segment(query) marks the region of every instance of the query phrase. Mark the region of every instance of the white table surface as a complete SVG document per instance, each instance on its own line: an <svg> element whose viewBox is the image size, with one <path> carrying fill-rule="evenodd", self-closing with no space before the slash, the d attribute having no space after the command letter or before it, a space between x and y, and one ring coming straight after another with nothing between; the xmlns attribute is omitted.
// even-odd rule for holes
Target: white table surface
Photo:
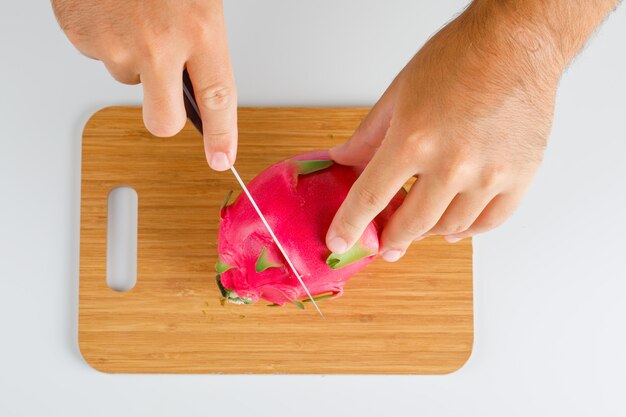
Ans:
<svg viewBox="0 0 626 417"><path fill-rule="evenodd" d="M77 305L81 128L91 113L104 106L141 103L141 88L115 84L99 63L80 56L58 30L48 2L4 1L0 13L0 416L99 416L132 415L169 416L249 415L268 416L390 415L397 412L434 416L626 415L626 270L626 157L626 5L612 15L564 77L560 87L553 132L543 166L520 209L508 223L495 232L475 239L475 345L470 361L458 372L445 376L321 376L109 375L92 370L82 359L77 348ZM277 1L231 0L226 5L230 40L241 105L371 105L420 44L463 7L464 1Z"/></svg>

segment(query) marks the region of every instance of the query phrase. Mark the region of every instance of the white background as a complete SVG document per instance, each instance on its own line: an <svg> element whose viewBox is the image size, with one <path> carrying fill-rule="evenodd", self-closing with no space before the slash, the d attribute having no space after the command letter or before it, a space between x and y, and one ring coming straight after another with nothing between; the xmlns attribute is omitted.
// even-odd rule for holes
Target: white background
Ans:
<svg viewBox="0 0 626 417"><path fill-rule="evenodd" d="M77 305L81 128L91 113L104 106L141 103L141 88L115 84L99 63L80 56L59 31L47 1L3 1L0 18L0 416L227 415L390 415L401 412L412 415L449 416L595 415L626 416L626 272L626 192L626 99L626 6L615 12L564 76L561 84L553 132L544 163L521 208L505 226L475 241L475 344L472 359L458 372L445 376L332 376L106 375L93 370L83 362L77 347ZM465 5L463 1L253 1L231 0L225 6L241 105L371 105L408 59L426 39Z"/></svg>

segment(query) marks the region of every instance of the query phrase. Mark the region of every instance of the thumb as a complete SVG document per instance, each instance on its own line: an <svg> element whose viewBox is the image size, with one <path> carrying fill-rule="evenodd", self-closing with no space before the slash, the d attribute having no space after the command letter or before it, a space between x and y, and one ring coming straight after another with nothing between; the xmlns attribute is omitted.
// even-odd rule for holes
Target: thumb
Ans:
<svg viewBox="0 0 626 417"><path fill-rule="evenodd" d="M364 165L369 161L380 146L390 125L396 97L397 86L399 77L396 77L389 87L363 120L348 141L333 147L330 151L330 155L333 160L340 164L353 166Z"/></svg>

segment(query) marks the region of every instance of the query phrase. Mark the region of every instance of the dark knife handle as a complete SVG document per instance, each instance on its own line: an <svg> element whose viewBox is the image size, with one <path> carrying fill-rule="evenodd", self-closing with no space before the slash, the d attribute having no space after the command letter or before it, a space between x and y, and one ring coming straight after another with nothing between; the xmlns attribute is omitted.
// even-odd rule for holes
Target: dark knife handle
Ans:
<svg viewBox="0 0 626 417"><path fill-rule="evenodd" d="M195 99L195 95L192 83L186 68L183 72L183 91L184 103L186 111L187 117L201 134L203 133L203 126L202 121L197 104Z"/></svg>

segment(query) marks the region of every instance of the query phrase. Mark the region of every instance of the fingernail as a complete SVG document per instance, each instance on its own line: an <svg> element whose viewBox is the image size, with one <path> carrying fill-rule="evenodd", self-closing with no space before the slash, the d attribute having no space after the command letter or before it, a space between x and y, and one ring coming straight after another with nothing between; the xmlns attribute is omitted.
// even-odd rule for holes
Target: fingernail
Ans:
<svg viewBox="0 0 626 417"><path fill-rule="evenodd" d="M346 241L343 239L339 237L335 237L331 239L330 239L328 243L328 248L333 252L338 254L342 254L348 250L348 246Z"/></svg>
<svg viewBox="0 0 626 417"><path fill-rule="evenodd" d="M395 262L401 258L403 256L404 252L399 250L391 249L393 250L388 250L382 253L381 255L384 260L388 262Z"/></svg>
<svg viewBox="0 0 626 417"><path fill-rule="evenodd" d="M230 163L226 154L222 152L215 152L211 157L209 164L212 169L219 171L224 171L230 168Z"/></svg>
<svg viewBox="0 0 626 417"><path fill-rule="evenodd" d="M332 155L332 153L341 152L345 147L345 143L341 143L341 144L336 145L332 147L329 151Z"/></svg>
<svg viewBox="0 0 626 417"><path fill-rule="evenodd" d="M463 239L464 238L458 237L444 236L444 238L447 242L451 243L455 243Z"/></svg>
<svg viewBox="0 0 626 417"><path fill-rule="evenodd" d="M332 152L332 150L336 150L340 149L345 146L345 142L344 142L337 144L332 147L331 150Z"/></svg>
<svg viewBox="0 0 626 417"><path fill-rule="evenodd" d="M424 235L420 236L414 239L413 241L415 242L423 240L423 239L427 236Z"/></svg>

